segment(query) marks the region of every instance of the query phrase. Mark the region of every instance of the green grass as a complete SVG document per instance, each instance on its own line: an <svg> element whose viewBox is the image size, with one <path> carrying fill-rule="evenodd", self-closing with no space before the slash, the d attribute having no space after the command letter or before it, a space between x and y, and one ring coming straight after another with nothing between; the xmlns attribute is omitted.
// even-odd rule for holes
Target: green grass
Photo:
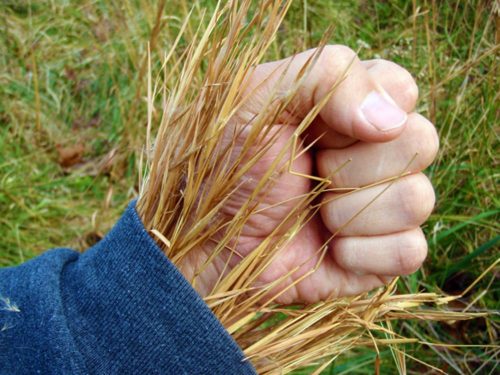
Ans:
<svg viewBox="0 0 500 375"><path fill-rule="evenodd" d="M101 0L51 1L6 0L0 3L0 170L0 266L16 265L51 247L68 246L83 249L96 241L113 224L128 201L137 195L136 159L145 137L145 55L148 40L152 43L153 60L172 44L188 6L181 0L167 2L159 25L155 28L159 1L131 0L115 2ZM303 0L295 2L268 55L271 60L317 45L328 26L335 25L330 43L345 44L358 51L362 58L382 57L402 64L417 78L421 95L417 110L431 118L438 128L442 147L436 163L428 170L437 192L437 208L425 227L431 251L423 270L401 281L401 290L461 292L498 258L499 214L498 124L499 113L498 18L493 9L493 2L476 0L406 1ZM473 302L471 309L492 311L490 318L455 324L403 323L398 328L403 334L429 341L480 345L493 344L497 340L499 287L493 274L489 274L453 307L461 309ZM498 349L480 347L451 349L433 348L422 345L407 345L406 352L449 373L494 373ZM336 361L326 374L374 373L375 355L371 350L359 350ZM82 164L64 169L58 161L58 147L72 147L79 144L85 147ZM390 351L386 348L380 355L381 374L396 372ZM425 372L424 365L408 360L408 373ZM199 8L214 8L214 0L199 1Z"/></svg>

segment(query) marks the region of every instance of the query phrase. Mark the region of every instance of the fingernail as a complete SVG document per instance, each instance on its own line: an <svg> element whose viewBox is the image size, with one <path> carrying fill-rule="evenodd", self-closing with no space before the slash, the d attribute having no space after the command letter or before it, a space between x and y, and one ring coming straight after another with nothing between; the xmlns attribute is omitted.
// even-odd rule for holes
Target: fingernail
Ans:
<svg viewBox="0 0 500 375"><path fill-rule="evenodd" d="M391 99L380 93L375 91L373 91L366 96L360 108L361 113L364 119L380 131L389 131L402 126L407 120L407 113L397 106Z"/></svg>

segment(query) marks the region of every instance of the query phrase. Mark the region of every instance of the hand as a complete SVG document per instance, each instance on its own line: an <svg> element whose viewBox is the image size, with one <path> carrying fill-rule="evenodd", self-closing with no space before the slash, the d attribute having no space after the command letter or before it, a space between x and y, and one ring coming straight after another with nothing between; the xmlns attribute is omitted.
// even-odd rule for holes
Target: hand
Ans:
<svg viewBox="0 0 500 375"><path fill-rule="evenodd" d="M364 187L401 174L410 161L411 173L391 182L385 182L348 194L336 192L324 194L322 209L281 252L273 262L259 277L259 283L269 283L301 265L287 283L299 278L315 266L319 258L317 251L332 233L339 233L329 244L329 251L316 271L279 297L278 303L313 302L330 297L339 297L361 293L382 285L399 275L410 274L418 269L426 258L427 244L420 226L430 215L435 201L432 185L421 171L431 163L438 150L438 139L434 126L414 110L418 94L416 83L405 69L391 62L380 59L361 61L345 46L326 46L300 88L294 104L298 111L290 112L285 125L280 121L272 126L280 129L279 135L268 151L246 175L246 181L222 209L225 214L233 216L246 200L258 181L268 169L305 115L349 71L307 131L311 140L323 134L314 151L304 152L292 162L293 173L283 172L259 205L268 208L250 217L235 245L237 254L247 255L280 224L294 206L294 198L311 190L311 180L301 175L329 176L351 158L349 163L332 176L334 188ZM280 84L278 91L290 90L299 71L315 51L310 50L285 60L262 64L254 70L245 89L252 97L236 116L236 121L247 121L260 112L266 100ZM207 295L223 271L223 259L217 260L199 276L196 286L201 295ZM210 246L204 246L191 255L180 268L188 280L211 252ZM346 226L350 219L386 188L384 192Z"/></svg>

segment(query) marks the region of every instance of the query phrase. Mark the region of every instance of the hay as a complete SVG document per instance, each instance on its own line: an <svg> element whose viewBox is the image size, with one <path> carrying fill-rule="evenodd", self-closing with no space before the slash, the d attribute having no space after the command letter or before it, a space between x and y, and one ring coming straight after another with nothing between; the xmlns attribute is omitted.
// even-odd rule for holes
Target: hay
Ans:
<svg viewBox="0 0 500 375"><path fill-rule="evenodd" d="M250 195L234 216L223 215L220 208L233 196L244 181L245 173L256 165L280 133L271 131L270 125L293 105L296 93L321 51L321 46L296 77L295 86L287 92L273 92L258 115L235 124L235 114L242 109L251 94L242 90L256 65L260 63L273 40L291 1L263 1L252 7L250 0L222 2L204 26L200 25L185 48L178 47L188 24L186 20L171 50L166 53L157 76L153 75L151 64L148 85L148 130L144 170L138 209L145 225L170 259L178 266L194 287L198 288L204 272L216 261L224 258L220 277L210 290L202 290L208 305L241 346L245 354L260 374L285 373L307 366L315 365L317 374L341 354L358 347L369 346L378 352L380 346L390 346L400 371L404 372L405 353L398 345L417 341L427 345L437 345L398 335L391 322L418 319L452 321L474 318L485 314L445 310L446 304L456 298L432 293L396 294L396 279L387 288L350 298L334 299L311 305L280 306L275 301L285 291L278 286L297 269L266 285L256 285L256 279L320 208L316 198L329 189L330 180L312 177L314 186L310 193L296 198L295 206L284 221L252 252L235 263L239 256L233 249L234 242L251 216L258 211L258 203L273 184L275 176L290 170L291 162L305 148L298 141L335 89L335 84L321 101L307 114ZM191 270L186 267L206 244L211 244L213 251L200 260L198 269ZM317 251L320 261L327 251L327 240ZM289 289L312 273L313 269L290 284ZM242 147L235 149L236 139L245 138ZM404 169L393 181L406 174Z"/></svg>

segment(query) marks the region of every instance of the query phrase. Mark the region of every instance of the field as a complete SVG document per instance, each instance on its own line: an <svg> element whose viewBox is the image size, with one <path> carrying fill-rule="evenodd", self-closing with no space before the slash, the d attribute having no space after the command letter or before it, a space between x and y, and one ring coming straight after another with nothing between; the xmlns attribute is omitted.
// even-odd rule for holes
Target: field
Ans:
<svg viewBox="0 0 500 375"><path fill-rule="evenodd" d="M118 2L99 0L3 0L0 4L0 221L0 266L17 265L51 247L71 247L82 250L99 240L112 225L128 202L138 195L138 167L146 132L147 45L151 46L153 64L171 46L192 3L182 0L126 0ZM496 1L466 0L361 1L296 0L268 54L268 59L280 58L317 45L328 27L335 26L329 42L351 46L364 59L385 58L403 65L415 76L420 88L418 111L434 121L440 135L441 149L437 160L427 171L435 186L438 205L425 227L430 251L424 268L400 282L400 291L441 291L458 295L498 258L500 204L498 157L500 8ZM424 342L437 342L470 346L453 348L414 344L405 346L406 354L419 360L408 359L407 373L438 373L418 361L424 361L449 374L493 374L498 363L498 314L500 294L497 274L488 273L451 308L490 312L490 317L461 323L404 322L397 328L401 333ZM382 349L378 360L373 350L362 349L340 358L324 373L333 374L353 373L372 374L379 365L381 374L397 372L389 349ZM192 25L196 24L203 9L215 8L215 0L195 2Z"/></svg>

